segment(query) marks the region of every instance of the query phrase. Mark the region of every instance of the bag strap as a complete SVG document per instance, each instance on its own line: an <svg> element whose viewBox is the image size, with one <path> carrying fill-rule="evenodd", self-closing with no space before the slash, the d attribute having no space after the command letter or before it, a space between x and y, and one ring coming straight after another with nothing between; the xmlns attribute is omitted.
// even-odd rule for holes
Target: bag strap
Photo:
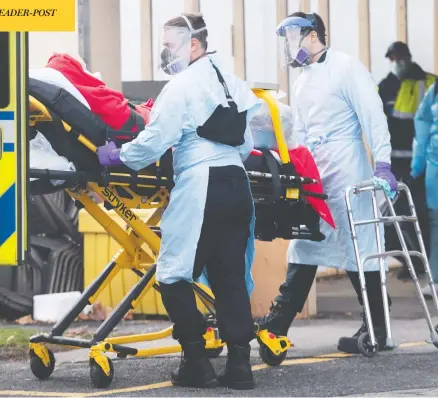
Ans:
<svg viewBox="0 0 438 398"><path fill-rule="evenodd" d="M281 183L278 165L277 161L273 155L269 150L265 149L261 149L262 154L265 159L271 175L272 175L273 188L273 192L271 196L271 201L278 201L281 196Z"/></svg>
<svg viewBox="0 0 438 398"><path fill-rule="evenodd" d="M227 100L233 100L230 94L229 90L225 81L222 75L217 67L210 61L215 71L220 82L224 89L224 90Z"/></svg>

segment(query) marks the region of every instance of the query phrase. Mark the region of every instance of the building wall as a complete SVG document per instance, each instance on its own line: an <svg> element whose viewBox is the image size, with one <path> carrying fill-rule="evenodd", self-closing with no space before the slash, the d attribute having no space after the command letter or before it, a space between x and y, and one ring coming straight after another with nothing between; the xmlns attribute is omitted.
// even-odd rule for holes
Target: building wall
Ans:
<svg viewBox="0 0 438 398"><path fill-rule="evenodd" d="M122 81L137 81L141 80L141 35L139 35L141 22L140 3L141 0L120 0L121 40L122 38L121 52L122 60L121 69Z"/></svg>
<svg viewBox="0 0 438 398"><path fill-rule="evenodd" d="M217 51L220 57L221 66L231 73L234 72L233 36L232 34L233 24L233 0L222 0L218 1L206 0L200 0L200 10L203 14L208 28L209 37L208 38L208 51Z"/></svg>
<svg viewBox="0 0 438 398"><path fill-rule="evenodd" d="M396 17L396 0L370 0L370 41L371 63L371 71L375 79L379 81L387 75L389 68L389 61L385 57L386 52L390 44L397 40Z"/></svg>
<svg viewBox="0 0 438 398"><path fill-rule="evenodd" d="M77 20L75 32L33 32L29 33L29 68L40 68L45 66L50 56L55 52L66 52L79 57L79 39L77 26L78 26Z"/></svg>
<svg viewBox="0 0 438 398"><path fill-rule="evenodd" d="M436 13L438 13L438 9L434 9L434 0L408 0L407 3L408 40L414 60L420 64L424 69L433 72L434 70L434 51L437 51L438 44L436 38L434 39L434 18ZM438 74L438 69L434 71Z"/></svg>
<svg viewBox="0 0 438 398"><path fill-rule="evenodd" d="M170 78L160 70L160 46L162 24L169 18L182 13L185 5L185 0L120 0L121 42L121 77L123 81L142 81L141 58L142 40L148 40L141 33L143 24L151 24L152 37L151 42L152 54L152 80L166 80ZM244 30L245 48L244 52L246 80L277 83L279 79L277 65L278 51L275 29L277 22L277 0L242 0L244 5ZM414 58L425 70L438 72L434 64L437 57L438 47L435 40L434 21L438 0L407 0L407 38ZM370 69L377 82L389 72L389 62L384 56L388 46L397 39L397 0L369 0ZM217 50L223 67L232 72L235 70L235 50L233 32L235 26L234 13L234 0L213 1L209 0L199 0L199 6L209 27L209 50ZM360 0L329 0L329 24L330 46L335 49L342 50L358 58L361 54L359 35L359 16L358 7ZM30 64L32 68L44 66L52 52L67 52L78 55L78 32L56 33L38 32L30 34ZM305 3L311 12L319 12L320 0L287 0L288 13L298 11ZM151 1L151 11L152 21L141 21L140 5L142 1ZM298 71L289 71L289 87L297 76Z"/></svg>
<svg viewBox="0 0 438 398"><path fill-rule="evenodd" d="M275 33L276 25L276 0L244 0L244 6L245 46L246 70L246 78L248 81L273 83L278 83L277 72L277 41Z"/></svg>

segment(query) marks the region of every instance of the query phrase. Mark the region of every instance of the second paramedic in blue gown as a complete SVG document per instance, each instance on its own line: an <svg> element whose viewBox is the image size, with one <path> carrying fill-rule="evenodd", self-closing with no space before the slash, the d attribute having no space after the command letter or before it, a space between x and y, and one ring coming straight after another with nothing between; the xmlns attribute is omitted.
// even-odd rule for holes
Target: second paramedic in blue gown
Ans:
<svg viewBox="0 0 438 398"><path fill-rule="evenodd" d="M111 143L99 148L98 155L102 165L124 164L135 170L139 170L157 161L169 148L173 148L173 161L175 184L170 196L170 202L163 216L161 225L162 237L160 252L157 261L157 275L163 302L174 326L174 336L182 346L184 357L178 370L172 373L172 383L183 386L210 387L216 380L215 372L206 355L204 338L205 328L204 318L197 308L192 283L206 266L209 281L216 300L217 319L222 338L228 345L228 360L224 374L217 378L221 384L238 389L253 389L254 382L249 360L250 352L249 342L255 337L248 291L245 282L245 255L253 226L253 205L249 183L243 164L253 147L249 121L261 104L244 82L233 75L222 73L207 54L207 28L201 15L184 14L165 23L163 36L162 67L168 74L175 75L163 89L152 110L151 121L136 139L118 149Z"/></svg>

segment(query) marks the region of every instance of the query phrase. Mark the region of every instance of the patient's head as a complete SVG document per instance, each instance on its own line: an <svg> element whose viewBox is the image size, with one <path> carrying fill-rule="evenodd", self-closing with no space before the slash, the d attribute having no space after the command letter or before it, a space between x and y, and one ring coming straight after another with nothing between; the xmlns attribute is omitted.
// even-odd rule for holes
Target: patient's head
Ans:
<svg viewBox="0 0 438 398"><path fill-rule="evenodd" d="M71 60L76 62L79 67L86 73L92 76L101 81L103 81L102 76L100 72L95 72L93 73L88 70L85 62L82 57L77 54L79 53L72 52L68 53L58 52L54 52L51 57L50 57L46 66L50 66L52 60L57 59Z"/></svg>
<svg viewBox="0 0 438 398"><path fill-rule="evenodd" d="M87 66L84 60L79 54L75 53L69 53L70 57L71 56L80 63L83 68L83 69L87 69Z"/></svg>
<svg viewBox="0 0 438 398"><path fill-rule="evenodd" d="M208 32L206 28L206 24L203 17L201 13L184 13L183 16L179 16L171 19L164 24L164 29L172 27L188 28L191 31L196 31L202 29L200 32L192 33L190 45L190 61L194 61L202 56L206 53L208 45L207 39L208 35ZM191 26L192 27L188 26L186 19L188 20ZM162 43L165 45L167 43Z"/></svg>

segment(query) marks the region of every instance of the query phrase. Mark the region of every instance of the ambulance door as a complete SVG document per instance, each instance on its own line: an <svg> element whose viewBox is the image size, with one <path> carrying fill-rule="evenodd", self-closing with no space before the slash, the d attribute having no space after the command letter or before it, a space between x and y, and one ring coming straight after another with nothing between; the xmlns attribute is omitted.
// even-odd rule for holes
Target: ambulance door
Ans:
<svg viewBox="0 0 438 398"><path fill-rule="evenodd" d="M28 76L28 33L0 32L0 265L16 266L26 262L28 244L27 235L27 192L26 188L28 177L28 168L27 164L28 154L27 134L28 124L27 118L28 110L27 84Z"/></svg>

